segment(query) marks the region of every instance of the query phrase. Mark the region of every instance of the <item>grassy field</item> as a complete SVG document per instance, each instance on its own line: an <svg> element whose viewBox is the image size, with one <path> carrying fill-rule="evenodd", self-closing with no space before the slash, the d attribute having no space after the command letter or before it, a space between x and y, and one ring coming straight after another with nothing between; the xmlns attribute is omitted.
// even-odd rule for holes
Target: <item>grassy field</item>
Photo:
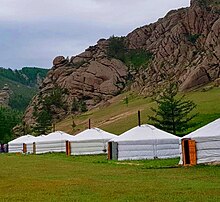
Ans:
<svg viewBox="0 0 220 202"><path fill-rule="evenodd" d="M155 104L150 97L146 97L140 96L136 94L130 93L126 93L116 97L112 100L110 100L111 104L109 106L92 110L81 115L75 116L74 117L71 116L56 124L56 129L65 131L71 134L76 133L87 128L88 126L88 119L90 118L92 121L92 126L97 127L116 134L120 134L137 125L137 111L141 110L142 123L148 123L148 115L152 115L151 107L155 106ZM186 133L190 132L220 117L220 106L219 102L220 98L220 88L214 88L210 90L205 92L201 89L194 92L190 92L186 94L186 98L192 100L197 104L197 108L194 112L199 114L194 121L197 125L194 127L189 129ZM75 122L77 126L73 131L71 126L72 124L73 117ZM124 104L123 99L127 96L129 101L128 106Z"/></svg>
<svg viewBox="0 0 220 202"><path fill-rule="evenodd" d="M30 155L0 154L0 165L1 169L0 176L0 201L182 201L194 201L203 202L212 201L220 201L220 166L200 166L183 168L177 166L179 160L178 159L123 162L106 161L106 156L88 156L68 157L62 154Z"/></svg>

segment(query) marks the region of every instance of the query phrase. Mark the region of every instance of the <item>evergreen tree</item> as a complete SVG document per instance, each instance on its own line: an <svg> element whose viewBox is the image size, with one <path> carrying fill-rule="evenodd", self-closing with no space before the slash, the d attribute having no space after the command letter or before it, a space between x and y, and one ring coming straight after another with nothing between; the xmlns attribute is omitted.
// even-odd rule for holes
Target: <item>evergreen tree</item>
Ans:
<svg viewBox="0 0 220 202"><path fill-rule="evenodd" d="M50 132L51 132L52 128L52 117L50 113L48 113L48 111L44 109L43 109L38 113L36 113L36 124L33 129L36 135L47 134Z"/></svg>
<svg viewBox="0 0 220 202"><path fill-rule="evenodd" d="M6 143L12 139L13 137L12 129L19 123L21 122L21 118L22 114L19 112L15 110L9 109L11 108L0 107L0 143Z"/></svg>
<svg viewBox="0 0 220 202"><path fill-rule="evenodd" d="M175 135L180 135L190 127L194 125L193 124L189 122L198 114L190 114L192 110L196 107L196 104L192 101L184 99L185 95L178 97L177 98L178 88L176 83L172 83L168 85L168 87L164 90L165 91L153 100L157 102L158 108L151 108L152 111L155 112L155 116L148 116L149 120L151 120L154 124L157 127L171 133Z"/></svg>

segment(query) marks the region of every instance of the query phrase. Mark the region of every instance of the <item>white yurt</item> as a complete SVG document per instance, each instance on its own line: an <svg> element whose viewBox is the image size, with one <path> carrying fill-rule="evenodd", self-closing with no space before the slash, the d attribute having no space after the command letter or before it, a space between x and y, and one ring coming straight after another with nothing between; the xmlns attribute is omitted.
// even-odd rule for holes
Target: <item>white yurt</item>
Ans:
<svg viewBox="0 0 220 202"><path fill-rule="evenodd" d="M220 119L218 119L206 125L187 135L182 138L182 153L180 163L181 164L197 164L215 162L219 162L220 160ZM192 160L196 161L193 163Z"/></svg>
<svg viewBox="0 0 220 202"><path fill-rule="evenodd" d="M55 131L57 132L53 132L43 137L37 139L34 143L33 147L34 153L38 154L52 152L65 152L66 150L66 141L70 140L73 136L64 132L60 131Z"/></svg>
<svg viewBox="0 0 220 202"><path fill-rule="evenodd" d="M179 144L180 138L176 136L161 130L151 125L145 124L133 128L124 133L117 137L109 141L108 154L108 159L119 160L138 160L145 159L166 158L172 158L179 157L180 153Z"/></svg>
<svg viewBox="0 0 220 202"><path fill-rule="evenodd" d="M110 133L105 131L98 128L91 128L79 133L70 140L70 154L73 155L79 155L98 154L103 154L107 152L107 142L111 139L117 137L116 135Z"/></svg>
<svg viewBox="0 0 220 202"><path fill-rule="evenodd" d="M26 144L26 149L25 153L29 154L34 153L33 148L34 150L33 145L33 143L39 140L40 138L41 140L45 137L47 136L45 135L41 135L36 137L30 138L29 139L24 141L25 146Z"/></svg>
<svg viewBox="0 0 220 202"><path fill-rule="evenodd" d="M24 135L26 136L22 136L13 140L8 143L8 152L11 153L23 153L23 143L26 141L32 141L35 137L31 135Z"/></svg>

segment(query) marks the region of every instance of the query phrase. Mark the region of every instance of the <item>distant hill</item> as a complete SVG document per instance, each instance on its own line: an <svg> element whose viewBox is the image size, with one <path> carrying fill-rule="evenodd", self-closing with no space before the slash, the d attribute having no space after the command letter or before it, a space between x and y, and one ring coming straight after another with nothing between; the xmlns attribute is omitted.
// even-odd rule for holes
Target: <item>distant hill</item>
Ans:
<svg viewBox="0 0 220 202"><path fill-rule="evenodd" d="M18 110L23 112L28 105L33 96L37 93L38 89L38 87L42 81L46 76L48 69L39 68L33 67L25 67L20 70L16 70L0 68L0 93L6 85L8 89L9 87L9 99L6 104L10 106L13 110L14 109Z"/></svg>

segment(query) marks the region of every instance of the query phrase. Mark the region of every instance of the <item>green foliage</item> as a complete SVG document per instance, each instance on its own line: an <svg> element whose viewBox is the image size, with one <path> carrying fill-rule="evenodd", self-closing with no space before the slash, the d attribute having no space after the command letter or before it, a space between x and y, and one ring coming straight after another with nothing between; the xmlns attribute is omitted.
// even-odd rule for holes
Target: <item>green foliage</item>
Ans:
<svg viewBox="0 0 220 202"><path fill-rule="evenodd" d="M52 125L52 118L51 113L47 112L49 111L45 109L42 109L40 112L36 112L35 110L36 124L33 128L34 133L35 135L48 134L50 131L51 133Z"/></svg>
<svg viewBox="0 0 220 202"><path fill-rule="evenodd" d="M42 95L39 95L38 100L38 104L43 107L39 111L37 106L34 106L33 116L35 117L36 121L36 125L33 129L34 133L38 134L46 134L51 131L52 127L52 117L54 113L53 109L53 105L54 106L61 109L67 110L67 106L64 102L63 100L63 96L68 93L68 90L67 89L63 89L58 86L57 86L51 90L45 97L42 97Z"/></svg>
<svg viewBox="0 0 220 202"><path fill-rule="evenodd" d="M139 49L141 50L129 50L125 55L125 57L124 61L127 66L131 68L130 69L138 70L141 67L147 68L148 65L153 58L153 54L147 51L143 50Z"/></svg>
<svg viewBox="0 0 220 202"><path fill-rule="evenodd" d="M123 100L123 103L127 106L128 106L129 100L127 95Z"/></svg>
<svg viewBox="0 0 220 202"><path fill-rule="evenodd" d="M186 36L187 40L193 44L195 44L197 40L201 35L202 34L187 34Z"/></svg>
<svg viewBox="0 0 220 202"><path fill-rule="evenodd" d="M192 101L188 100L184 100L184 95L179 98L177 98L178 89L176 83L172 83L168 85L168 86L163 93L163 94L158 96L155 100L158 106L158 109L154 108L151 108L154 113L155 111L156 116L149 116L149 120L153 121L154 125L157 127L162 129L175 135L183 135L183 131L184 132L193 125L190 122L197 114L190 115L191 111L196 107L196 104Z"/></svg>
<svg viewBox="0 0 220 202"><path fill-rule="evenodd" d="M45 69L33 67L25 67L20 70L13 70L9 68L9 69L0 68L0 74L1 76L6 78L17 82L24 85L33 86L31 87L36 86L38 77L39 78L41 78L41 79L45 77L48 71L48 69Z"/></svg>
<svg viewBox="0 0 220 202"><path fill-rule="evenodd" d="M20 110L18 111L24 112L27 107L29 103L32 98L36 93L36 91L34 90L29 90L29 93L26 92L25 94L21 94L17 92L18 93L13 93L10 95L9 102L9 106L13 109Z"/></svg>
<svg viewBox="0 0 220 202"><path fill-rule="evenodd" d="M0 107L0 143L6 143L12 139L13 135L12 131L13 127L14 127L21 122L21 120L22 114L19 112L15 110L10 109L8 108Z"/></svg>
<svg viewBox="0 0 220 202"><path fill-rule="evenodd" d="M125 45L125 37L115 37L114 35L109 38L109 45L107 51L107 53L108 57L113 58L119 59L120 60L124 62L125 60L125 54L127 51L127 49Z"/></svg>
<svg viewBox="0 0 220 202"><path fill-rule="evenodd" d="M78 102L76 98L74 98L72 104L72 112L84 112L88 111L85 101L82 99L81 98Z"/></svg>
<svg viewBox="0 0 220 202"><path fill-rule="evenodd" d="M44 99L43 104L45 106L48 108L50 108L51 105L54 105L59 108L62 108L64 105L62 98L63 96L63 89L59 88L61 87L55 87L57 88L53 88L51 92L47 95L46 96Z"/></svg>
<svg viewBox="0 0 220 202"><path fill-rule="evenodd" d="M15 70L0 68L0 89L2 89L3 88L5 84L7 84L12 92L10 96L9 102L9 106L12 108L23 112L25 110L32 98L37 92L38 91L37 86L37 80L38 78L43 79L46 75L48 71L47 69L25 67L20 70Z"/></svg>
<svg viewBox="0 0 220 202"><path fill-rule="evenodd" d="M128 49L125 42L125 37L117 37L113 36L109 38L109 45L107 51L107 56L110 58L115 58L120 60L124 63L132 70L137 70L141 67L147 68L148 65L153 58L153 54L148 51L141 49Z"/></svg>

